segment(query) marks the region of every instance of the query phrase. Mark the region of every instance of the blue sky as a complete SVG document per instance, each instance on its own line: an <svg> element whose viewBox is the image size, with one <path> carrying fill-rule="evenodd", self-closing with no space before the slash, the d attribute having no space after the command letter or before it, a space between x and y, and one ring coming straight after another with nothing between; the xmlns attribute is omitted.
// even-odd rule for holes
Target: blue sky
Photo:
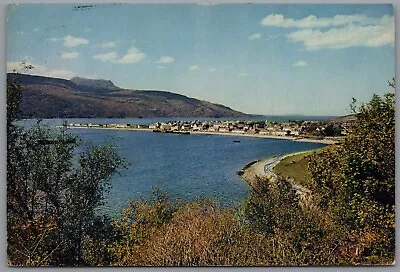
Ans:
<svg viewBox="0 0 400 272"><path fill-rule="evenodd" d="M298 114L311 115L343 115L348 113L352 96L361 101L368 101L373 93L382 94L388 90L387 81L395 75L394 21L393 7L389 5L276 5L269 4L173 5L132 5L126 4L98 5L88 9L75 10L74 5L30 4L10 5L7 17L8 28L7 41L7 72L17 68L22 60L35 66L29 73L65 78L76 76L107 79L124 88L165 90L226 105L243 112L272 115Z"/></svg>

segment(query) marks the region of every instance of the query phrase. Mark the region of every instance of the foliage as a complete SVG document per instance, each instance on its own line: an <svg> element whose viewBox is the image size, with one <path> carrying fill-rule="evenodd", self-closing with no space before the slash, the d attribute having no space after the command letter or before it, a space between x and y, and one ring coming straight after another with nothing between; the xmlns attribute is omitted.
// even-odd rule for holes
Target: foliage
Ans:
<svg viewBox="0 0 400 272"><path fill-rule="evenodd" d="M115 172L122 162L114 147L109 145L89 147L86 151L77 157L75 150L79 143L78 139L64 130L56 131L38 123L30 129L24 130L16 122L16 114L21 96L20 86L14 82L9 82L7 86L7 119L7 210L8 251L9 265L82 265L86 263L83 247L86 238L94 238L92 228L99 220L99 215L95 212L102 204L110 176Z"/></svg>
<svg viewBox="0 0 400 272"><path fill-rule="evenodd" d="M251 190L250 195L244 207L244 216L248 224L254 231L263 233L268 236L274 243L279 242L281 246L280 251L273 253L275 257L282 257L278 263L273 263L270 265L332 265L343 259L337 252L333 254L341 240L338 234L338 227L328 216L312 205L303 203L304 199L299 198L299 194L288 180L278 176L275 180L264 179L260 179L255 187Z"/></svg>
<svg viewBox="0 0 400 272"><path fill-rule="evenodd" d="M227 211L223 211L214 203L201 202L188 204L178 211L174 216L171 221L160 228L154 231L150 239L138 247L137 265L168 266L194 266L217 265L243 265L258 262L249 256L251 249L249 241L251 237L249 233L243 230L236 219L234 213Z"/></svg>
<svg viewBox="0 0 400 272"><path fill-rule="evenodd" d="M144 200L136 201L132 201L128 207L123 209L123 213L122 217L114 222L113 226L118 234L118 238L108 250L115 256L116 264L119 265L132 265L136 257L136 247L151 237L153 232L164 224L170 221L174 214L182 204L179 200L174 202L171 201L170 197L167 193L156 187L153 190L153 197L150 201Z"/></svg>
<svg viewBox="0 0 400 272"><path fill-rule="evenodd" d="M329 124L328 124L322 132L323 136L340 136L342 135L343 127L339 125Z"/></svg>
<svg viewBox="0 0 400 272"><path fill-rule="evenodd" d="M264 121L253 121L246 123L251 126L257 126L259 128L263 128L265 127L265 123L267 122Z"/></svg>
<svg viewBox="0 0 400 272"><path fill-rule="evenodd" d="M250 231L242 227L235 213L231 210L224 210L218 204L206 199L186 204L167 201L161 201L156 195L151 203L146 201L135 203L129 208L125 210L124 216L115 225L123 234L123 238L110 249L117 254L117 262L113 265L124 266L187 266L220 265L250 265L263 262L268 244L263 236L259 234L252 235ZM252 250L254 245L265 249L257 251Z"/></svg>
<svg viewBox="0 0 400 272"><path fill-rule="evenodd" d="M292 229L294 223L299 214L300 209L298 196L295 191L287 180L281 179L274 183L267 179L263 180L258 180L258 181L253 190L250 191L248 199L244 208L244 211L246 218L251 226L256 230L271 234L274 234L274 230L277 228L288 231Z"/></svg>
<svg viewBox="0 0 400 272"><path fill-rule="evenodd" d="M223 208L211 200L204 200L178 205L170 201L158 201L156 196L152 202L143 201L134 203L125 212L123 217L114 223L120 235L120 239L110 248L114 255L114 265L121 266L208 266L212 265L249 266L316 265L331 265L336 263L340 260L345 262L338 252L340 240L336 235L336 226L319 211L300 207L298 200L294 195L290 185L283 180L280 185L271 185L267 190L264 186L258 193L254 192L250 200L252 207L247 209L242 215L232 208ZM264 220L272 213L272 232L266 232L264 228L256 229L269 220ZM256 213L252 213L256 204L260 207ZM260 181L259 188L269 181ZM248 224L243 222L243 216L249 220ZM260 224L250 224L258 219ZM272 206L276 211L267 210ZM168 216L163 216L167 210ZM261 208L264 204L268 208ZM284 193L289 189L289 194Z"/></svg>
<svg viewBox="0 0 400 272"><path fill-rule="evenodd" d="M7 126L11 126L13 121L16 119L22 97L22 92L20 86L16 81L15 79L10 81L7 85L7 98L6 96L7 102L7 106L6 104L7 112Z"/></svg>
<svg viewBox="0 0 400 272"><path fill-rule="evenodd" d="M55 237L57 232L57 224L54 217L48 218L37 217L33 220L26 219L23 223L18 217L13 214L8 214L7 221L8 254L9 265L21 265L32 266L49 265L51 262L51 258L55 251L59 247L51 247L52 241Z"/></svg>
<svg viewBox="0 0 400 272"><path fill-rule="evenodd" d="M395 107L395 98L394 93L389 93L382 97L376 95L372 97L371 101L360 106L357 119L343 145L336 149L314 158L310 163L309 167L313 181L313 188L320 207L331 213L338 222L347 228L347 232L351 234L354 245L352 249L356 252L359 260L370 255L393 258L395 245Z"/></svg>

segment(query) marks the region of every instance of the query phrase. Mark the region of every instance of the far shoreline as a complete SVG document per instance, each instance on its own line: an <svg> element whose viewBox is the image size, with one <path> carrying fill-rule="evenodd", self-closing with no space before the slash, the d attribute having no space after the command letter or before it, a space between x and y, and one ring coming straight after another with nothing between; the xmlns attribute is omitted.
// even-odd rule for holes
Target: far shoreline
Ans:
<svg viewBox="0 0 400 272"><path fill-rule="evenodd" d="M272 139L289 140L299 142L315 143L319 143L327 145L335 144L339 144L340 142L336 140L325 138L320 139L300 137L290 136L265 135L257 134L240 133L224 132L200 131L188 131L192 134L216 135L229 136L251 137L258 138L267 138ZM153 129L143 128L137 128L129 127L131 128L101 127L75 126L55 126L58 128L62 127L70 129L88 129L111 130L135 131L142 131L153 132ZM162 132L154 132L157 133L164 133Z"/></svg>

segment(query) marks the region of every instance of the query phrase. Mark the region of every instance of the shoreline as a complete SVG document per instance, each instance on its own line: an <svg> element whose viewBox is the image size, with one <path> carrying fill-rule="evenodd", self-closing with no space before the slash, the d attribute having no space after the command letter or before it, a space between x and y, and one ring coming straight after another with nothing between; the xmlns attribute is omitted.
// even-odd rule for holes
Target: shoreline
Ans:
<svg viewBox="0 0 400 272"><path fill-rule="evenodd" d="M314 148L310 150L295 152L267 157L263 159L253 161L247 164L239 171L238 170L238 175L245 181L253 188L255 183L258 178L270 178L270 179L275 177L275 172L274 174L273 168L284 159L288 157L305 153L315 150Z"/></svg>
<svg viewBox="0 0 400 272"><path fill-rule="evenodd" d="M229 136L249 137L260 138L276 139L281 140L288 140L300 142L315 143L319 143L327 145L334 144L338 144L340 141L326 138L321 139L309 138L289 136L266 135L256 134L252 134L225 132L200 131L188 131L192 134L216 135ZM139 131L153 132L153 129L141 128L118 128L98 127L76 126L68 126L65 128L72 129L92 129L115 130ZM58 128L66 126L55 126ZM162 131L157 133L163 133Z"/></svg>

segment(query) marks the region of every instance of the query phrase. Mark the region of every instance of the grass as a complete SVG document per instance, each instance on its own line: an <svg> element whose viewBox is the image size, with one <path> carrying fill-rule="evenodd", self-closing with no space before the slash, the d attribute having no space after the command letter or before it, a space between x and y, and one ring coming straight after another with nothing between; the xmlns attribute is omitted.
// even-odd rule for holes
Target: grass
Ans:
<svg viewBox="0 0 400 272"><path fill-rule="evenodd" d="M311 155L319 154L325 151L331 150L337 147L334 145L328 145L318 149L300 154L287 157L280 162L274 167L274 171L278 174L286 178L294 179L297 183L306 187L311 179L311 175L308 169L308 164L310 161Z"/></svg>

